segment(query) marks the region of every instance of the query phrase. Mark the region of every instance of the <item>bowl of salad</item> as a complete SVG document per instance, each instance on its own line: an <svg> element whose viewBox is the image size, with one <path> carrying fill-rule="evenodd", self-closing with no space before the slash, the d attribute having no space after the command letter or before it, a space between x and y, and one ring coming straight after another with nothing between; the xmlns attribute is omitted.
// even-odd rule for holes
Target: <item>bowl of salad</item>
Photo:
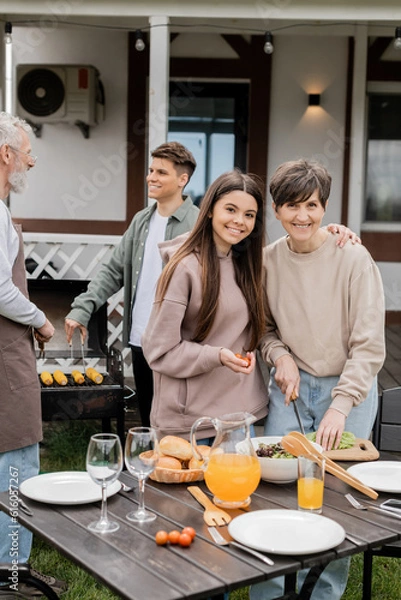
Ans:
<svg viewBox="0 0 401 600"><path fill-rule="evenodd" d="M250 438L252 443L261 467L261 479L269 482L281 484L290 483L297 480L297 458L285 451L280 444L282 436L265 436L261 437ZM317 449L322 450L320 445L314 443Z"/></svg>

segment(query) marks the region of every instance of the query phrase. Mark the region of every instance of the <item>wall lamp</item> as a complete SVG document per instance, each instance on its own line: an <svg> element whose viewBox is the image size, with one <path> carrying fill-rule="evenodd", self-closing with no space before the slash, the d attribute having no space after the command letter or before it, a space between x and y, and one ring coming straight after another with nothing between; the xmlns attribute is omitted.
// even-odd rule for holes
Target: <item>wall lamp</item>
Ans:
<svg viewBox="0 0 401 600"><path fill-rule="evenodd" d="M321 95L319 94L309 94L308 97L308 106L320 106L321 100Z"/></svg>

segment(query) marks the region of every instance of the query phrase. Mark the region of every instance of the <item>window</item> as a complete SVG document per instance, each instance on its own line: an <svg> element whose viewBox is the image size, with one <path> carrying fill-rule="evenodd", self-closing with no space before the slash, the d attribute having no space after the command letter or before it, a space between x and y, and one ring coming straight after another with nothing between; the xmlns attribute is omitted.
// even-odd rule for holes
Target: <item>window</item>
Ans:
<svg viewBox="0 0 401 600"><path fill-rule="evenodd" d="M398 83L369 84L368 91L368 129L367 150L365 222L390 223L401 222L401 88Z"/></svg>

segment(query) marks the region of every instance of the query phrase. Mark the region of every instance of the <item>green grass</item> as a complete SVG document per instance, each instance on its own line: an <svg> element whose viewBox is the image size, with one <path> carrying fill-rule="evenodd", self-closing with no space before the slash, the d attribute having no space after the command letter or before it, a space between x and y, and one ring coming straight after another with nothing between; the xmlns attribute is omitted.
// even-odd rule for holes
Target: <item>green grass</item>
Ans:
<svg viewBox="0 0 401 600"><path fill-rule="evenodd" d="M91 435L101 431L100 422L77 422L55 423L46 426L44 441L41 452L41 472L49 472L64 470L85 470L85 458L87 446ZM62 596L63 600L117 600L117 596L55 550L38 539L34 538L31 560L31 565L43 573L50 574L58 578L67 581L69 587L66 593ZM373 564L373 583L372 600L401 600L401 561L395 558L375 557ZM342 600L362 600L362 582L363 554L352 556L350 572L347 588ZM248 588L244 588L230 593L230 600L249 600Z"/></svg>
<svg viewBox="0 0 401 600"><path fill-rule="evenodd" d="M96 421L72 422L46 424L44 435L44 441L41 448L41 472L50 472L68 470L85 470L85 460L88 443L91 435L101 431L101 425ZM107 588L100 584L86 572L64 557L51 547L35 536L31 556L31 565L39 571L46 574L50 574L59 579L67 581L69 590L62 596L63 600L114 600L119 598Z"/></svg>

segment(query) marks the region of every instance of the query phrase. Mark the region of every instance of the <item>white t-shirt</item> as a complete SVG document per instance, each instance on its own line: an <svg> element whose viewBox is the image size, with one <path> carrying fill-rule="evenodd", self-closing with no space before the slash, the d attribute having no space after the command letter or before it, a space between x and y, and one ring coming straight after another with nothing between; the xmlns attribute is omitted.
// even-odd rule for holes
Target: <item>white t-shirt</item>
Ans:
<svg viewBox="0 0 401 600"><path fill-rule="evenodd" d="M141 337L149 319L153 303L158 279L162 271L163 265L158 246L160 242L164 241L168 219L168 217L163 217L155 210L149 222L149 232L145 244L142 268L138 281L137 288L132 314L132 325L130 335L130 344L141 347Z"/></svg>

